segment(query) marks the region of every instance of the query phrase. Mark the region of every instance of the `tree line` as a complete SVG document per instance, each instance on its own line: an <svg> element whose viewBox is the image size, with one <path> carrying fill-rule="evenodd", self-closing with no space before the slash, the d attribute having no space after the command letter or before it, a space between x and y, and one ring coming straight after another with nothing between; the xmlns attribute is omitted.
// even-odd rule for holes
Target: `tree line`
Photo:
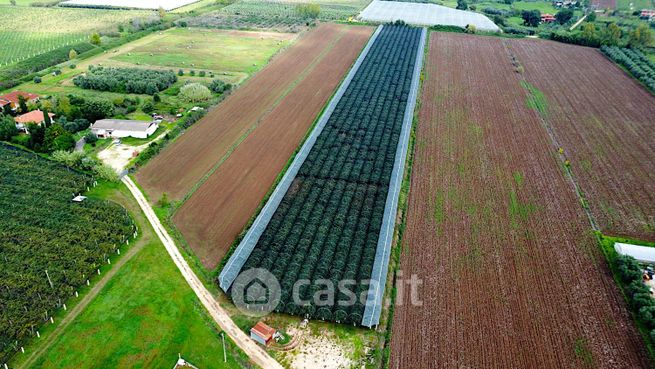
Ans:
<svg viewBox="0 0 655 369"><path fill-rule="evenodd" d="M73 83L80 88L121 93L128 93L153 95L168 88L177 81L177 75L171 70L167 71L135 68L107 68L100 66L89 66L88 72L78 76L73 79Z"/></svg>

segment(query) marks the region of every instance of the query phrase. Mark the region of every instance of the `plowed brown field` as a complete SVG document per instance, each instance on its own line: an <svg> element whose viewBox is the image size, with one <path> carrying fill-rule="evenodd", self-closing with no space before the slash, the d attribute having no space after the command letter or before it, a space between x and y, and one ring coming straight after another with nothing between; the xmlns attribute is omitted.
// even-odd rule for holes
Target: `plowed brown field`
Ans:
<svg viewBox="0 0 655 369"><path fill-rule="evenodd" d="M299 144L315 119L363 48L374 29L369 27L353 27L343 30L343 35L307 76L276 106L262 118L260 126L249 135L184 204L174 215L174 222L205 267L214 269L236 237L243 229Z"/></svg>
<svg viewBox="0 0 655 369"><path fill-rule="evenodd" d="M424 283L419 289L422 306L410 305L408 292L399 296L394 316L390 367L395 368L636 368L649 367L645 350L603 256L590 233L590 225L571 186L560 167L556 151L537 113L526 105L526 92L519 84L521 75L514 71L506 44L498 38L432 33L415 145L415 153L401 265L404 278L415 273Z"/></svg>
<svg viewBox="0 0 655 369"><path fill-rule="evenodd" d="M597 50L551 42L538 42L523 40L513 43L516 54L525 68L525 76L528 81L544 93L548 105L547 119L570 159L573 170L589 201L590 208L604 233L655 241L655 97Z"/></svg>
<svg viewBox="0 0 655 369"><path fill-rule="evenodd" d="M269 64L168 147L137 173L136 178L147 193L152 201L158 200L165 191L170 199L180 200L209 172L225 158L239 141L260 124L280 100L299 83L316 69L316 65L327 55L333 52L335 45L342 42L343 36L353 31L351 27L332 24L324 24L303 36L297 43L273 59Z"/></svg>

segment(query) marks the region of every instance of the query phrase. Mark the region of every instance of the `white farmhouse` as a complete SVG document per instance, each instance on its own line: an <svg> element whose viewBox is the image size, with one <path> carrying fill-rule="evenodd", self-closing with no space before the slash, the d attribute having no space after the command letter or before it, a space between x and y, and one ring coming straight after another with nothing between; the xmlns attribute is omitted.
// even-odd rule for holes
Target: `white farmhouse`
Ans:
<svg viewBox="0 0 655 369"><path fill-rule="evenodd" d="M158 129L158 122L148 121L127 120L109 119L103 119L97 121L91 125L91 130L100 138L121 138L125 137L146 138L153 134Z"/></svg>

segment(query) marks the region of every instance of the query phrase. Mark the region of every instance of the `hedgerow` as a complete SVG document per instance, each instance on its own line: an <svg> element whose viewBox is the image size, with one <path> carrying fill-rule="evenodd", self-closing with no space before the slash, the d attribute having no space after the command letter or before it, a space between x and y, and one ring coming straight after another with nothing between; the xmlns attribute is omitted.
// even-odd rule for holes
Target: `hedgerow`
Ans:
<svg viewBox="0 0 655 369"><path fill-rule="evenodd" d="M156 93L165 90L177 81L177 77L173 71L167 71L133 68L110 68L89 66L88 72L78 76L73 79L73 83L80 88L121 93L130 93L154 95Z"/></svg>
<svg viewBox="0 0 655 369"><path fill-rule="evenodd" d="M655 64L646 57L641 51L627 48L621 48L614 46L602 46L601 51L609 58L626 69L632 75L646 86L652 91L655 92Z"/></svg>

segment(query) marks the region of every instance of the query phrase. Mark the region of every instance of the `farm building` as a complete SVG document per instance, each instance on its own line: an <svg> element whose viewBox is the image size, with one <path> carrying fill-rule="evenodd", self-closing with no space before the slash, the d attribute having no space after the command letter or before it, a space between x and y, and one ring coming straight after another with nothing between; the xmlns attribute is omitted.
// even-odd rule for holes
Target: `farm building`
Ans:
<svg viewBox="0 0 655 369"><path fill-rule="evenodd" d="M35 110L15 117L16 127L20 130L26 131L26 127L28 123L35 123L39 125L44 124L45 117L43 111L39 110ZM56 114L51 113L48 113L51 122Z"/></svg>
<svg viewBox="0 0 655 369"><path fill-rule="evenodd" d="M277 331L273 328L260 321L250 330L250 337L257 342L265 346L269 344L273 338L273 337L276 332Z"/></svg>
<svg viewBox="0 0 655 369"><path fill-rule="evenodd" d="M554 15L546 13L541 15L541 22L544 23L551 23L555 22L556 19Z"/></svg>
<svg viewBox="0 0 655 369"><path fill-rule="evenodd" d="M655 263L655 247L642 246L638 245L629 244L621 243L615 243L614 247L617 253L624 255L628 255L633 257L638 261L646 263Z"/></svg>
<svg viewBox="0 0 655 369"><path fill-rule="evenodd" d="M157 130L158 126L158 122L148 121L127 120L109 119L103 119L97 121L91 125L91 130L100 138L121 138L125 137L146 138L152 135Z"/></svg>
<svg viewBox="0 0 655 369"><path fill-rule="evenodd" d="M359 14L359 18L366 21L384 23L392 22L401 20L408 24L421 26L448 25L456 26L464 28L468 25L474 25L476 29L495 32L500 31L499 27L495 24L487 17L481 14L468 11L458 10L434 4L429 4L395 1L374 0Z"/></svg>
<svg viewBox="0 0 655 369"><path fill-rule="evenodd" d="M37 102L39 99L39 95L21 91L14 91L8 94L0 95L0 108L4 109L5 105L9 105L11 109L15 111L18 107L19 103L19 96L23 96L26 102Z"/></svg>

